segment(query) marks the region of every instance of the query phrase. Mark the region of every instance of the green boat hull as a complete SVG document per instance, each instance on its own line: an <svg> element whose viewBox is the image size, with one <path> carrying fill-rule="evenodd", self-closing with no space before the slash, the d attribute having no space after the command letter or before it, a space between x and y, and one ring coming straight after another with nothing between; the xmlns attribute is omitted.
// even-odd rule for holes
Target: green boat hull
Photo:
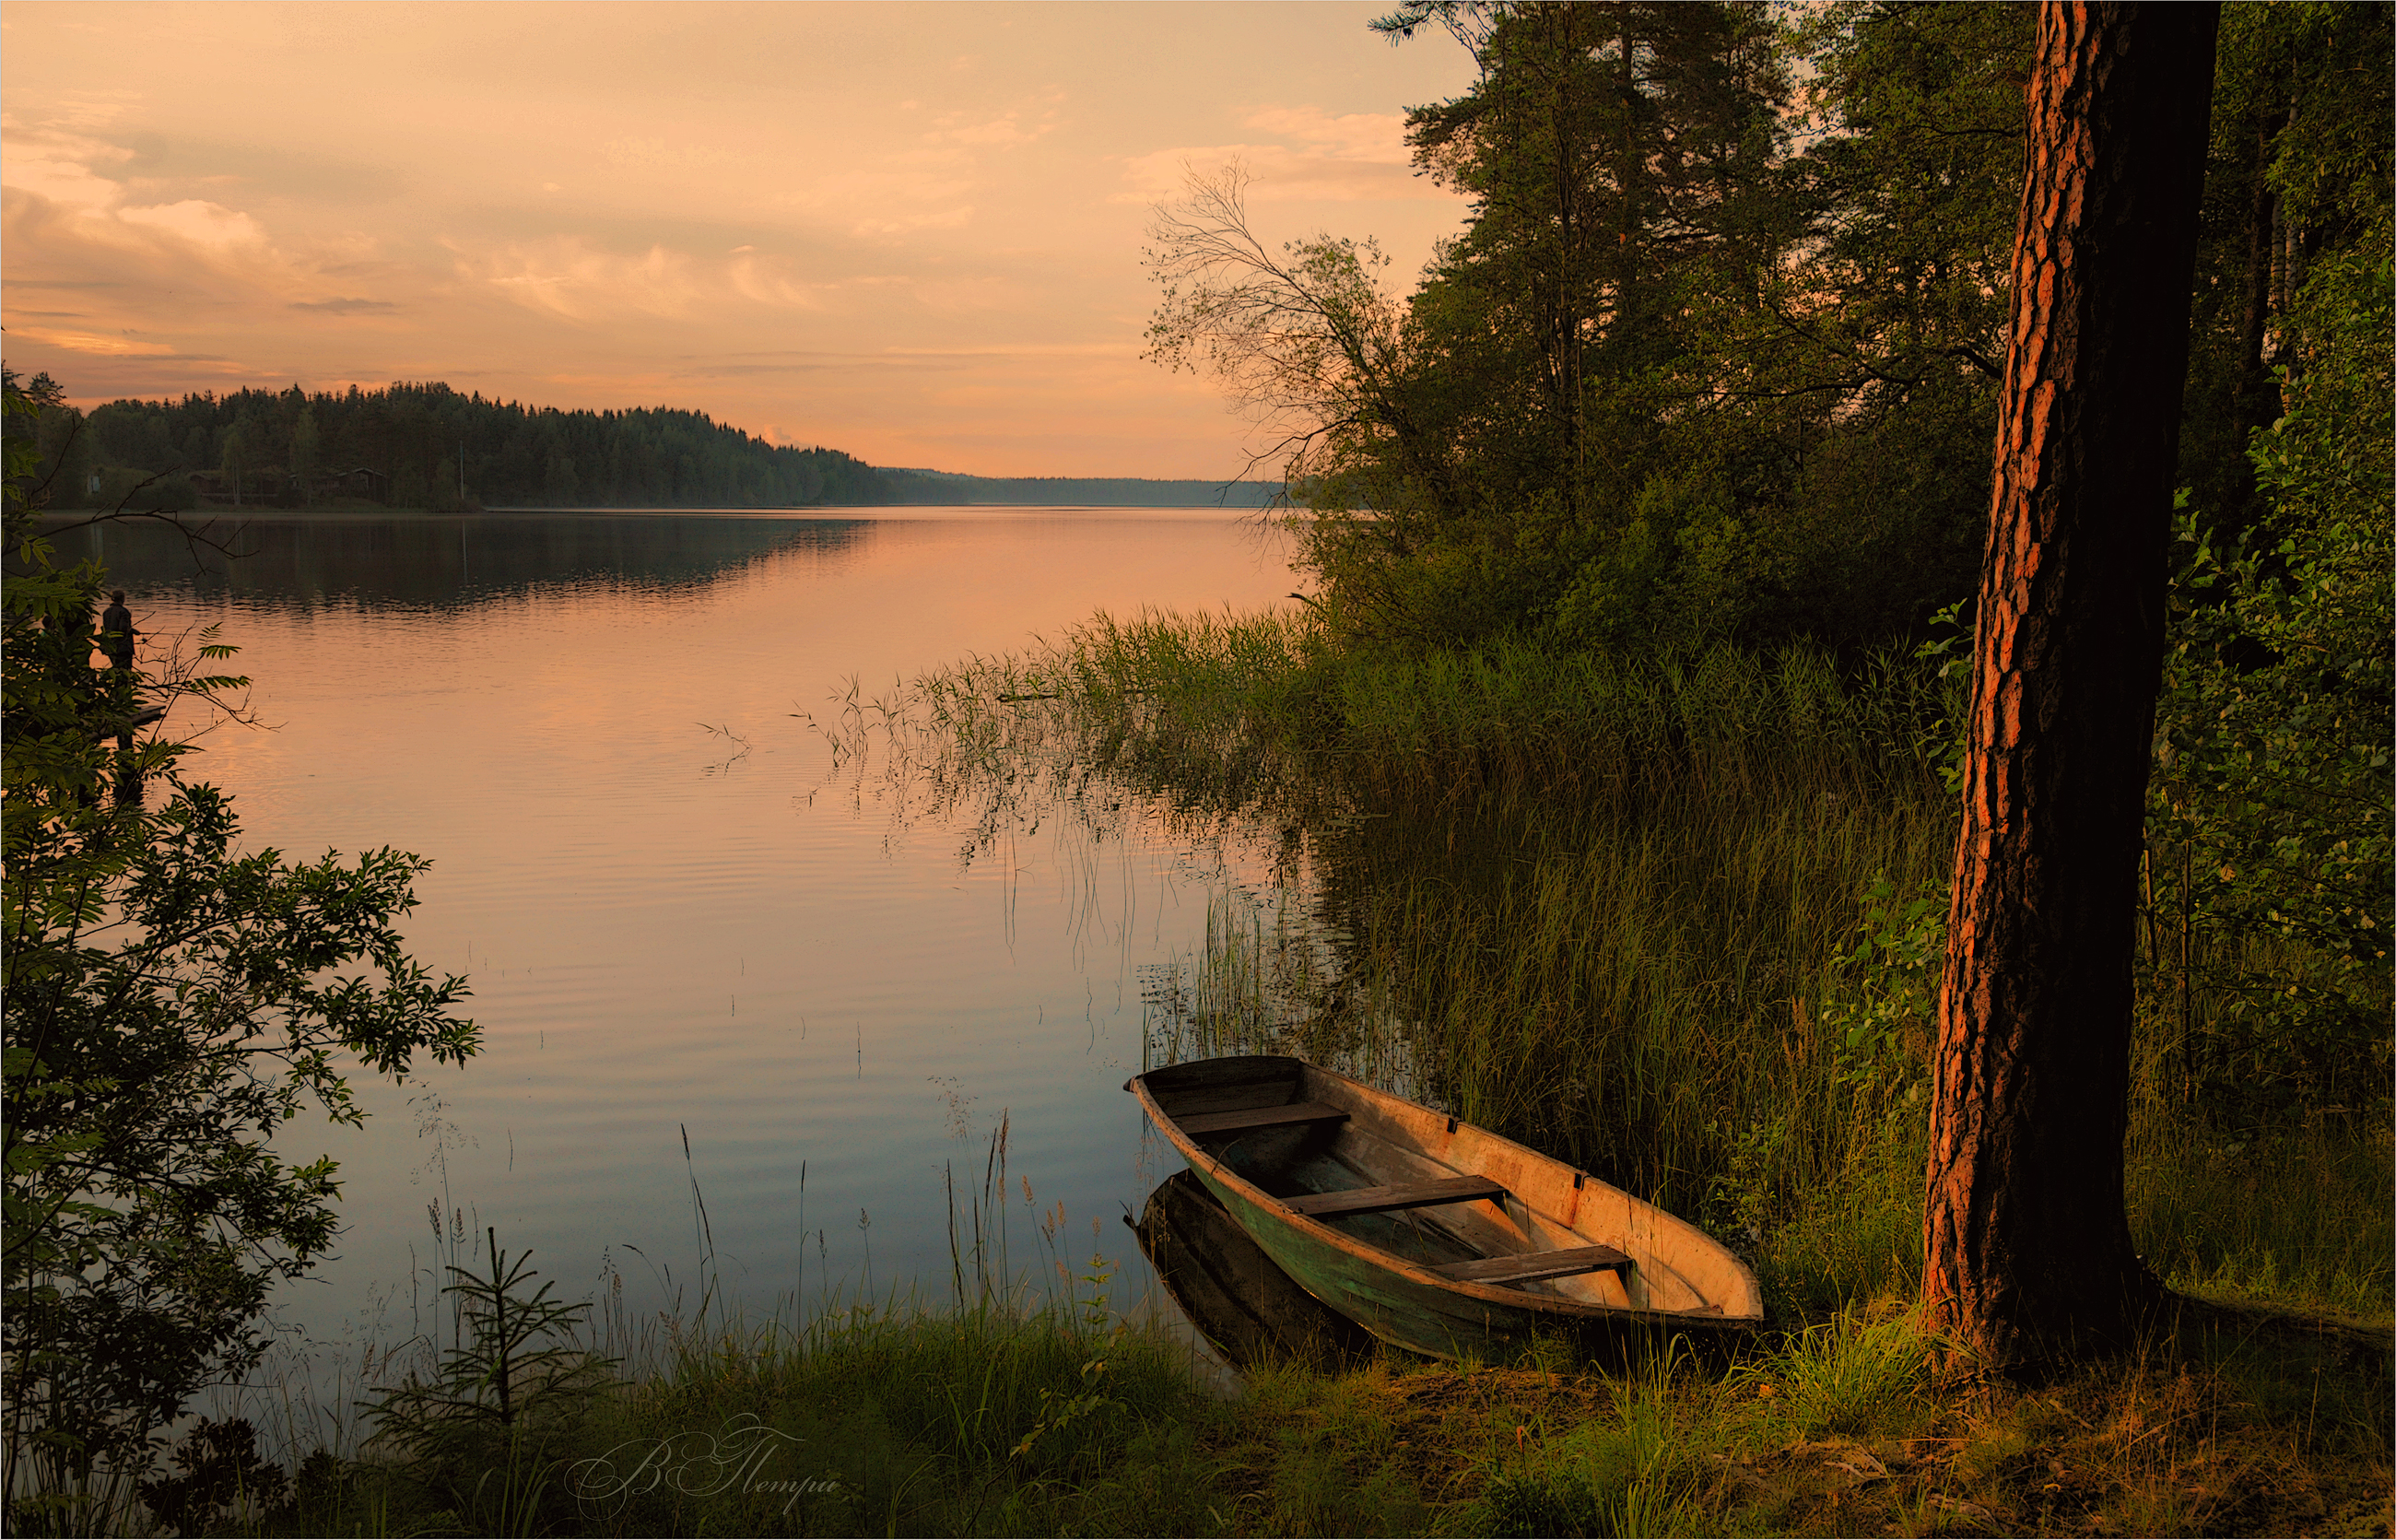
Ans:
<svg viewBox="0 0 2396 1540"><path fill-rule="evenodd" d="M1338 1247L1322 1244L1201 1170L1195 1173L1279 1268L1316 1299L1386 1342L1431 1357L1486 1362L1504 1361L1530 1344L1539 1327L1556 1325L1544 1312L1458 1296L1454 1291L1411 1283L1404 1274Z"/></svg>

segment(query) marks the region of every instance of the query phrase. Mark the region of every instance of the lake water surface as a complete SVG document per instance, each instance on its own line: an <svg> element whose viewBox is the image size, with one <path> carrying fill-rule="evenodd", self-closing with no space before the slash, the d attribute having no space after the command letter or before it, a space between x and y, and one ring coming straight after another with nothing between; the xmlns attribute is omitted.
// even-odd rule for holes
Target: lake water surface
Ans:
<svg viewBox="0 0 2396 1540"><path fill-rule="evenodd" d="M904 510L831 515L696 514L259 519L243 530L244 559L199 564L171 532L109 527L62 538L61 557L101 556L153 642L220 625L267 730L216 726L187 771L233 793L246 843L302 858L392 844L433 859L405 931L419 962L471 976L484 1051L461 1069L420 1065L406 1087L357 1082L371 1118L361 1131L306 1122L279 1141L291 1158L334 1155L344 1177L340 1253L281 1299L282 1320L319 1343L406 1336L434 1287L432 1211L499 1236L577 1298L618 1272L641 1306L663 1303L699 1268L697 1185L723 1284L754 1315L821 1284L944 1293L951 1270L945 1170L978 1188L992 1130L1007 1120L1010 1163L1044 1215L1063 1203L1062 1250L1078 1262L1093 1234L1137 1294L1144 1273L1118 1217L1171 1168L1120 1085L1142 1067L1146 990L1202 942L1209 896L1240 877L1235 858L1180 846L1151 822L1109 839L1059 816L967 861L965 832L834 777L822 723L853 680L867 697L965 655L1016 649L1102 609L1262 607L1294 586L1283 549L1236 516L1213 511ZM204 725L187 704L168 725L181 736Z"/></svg>

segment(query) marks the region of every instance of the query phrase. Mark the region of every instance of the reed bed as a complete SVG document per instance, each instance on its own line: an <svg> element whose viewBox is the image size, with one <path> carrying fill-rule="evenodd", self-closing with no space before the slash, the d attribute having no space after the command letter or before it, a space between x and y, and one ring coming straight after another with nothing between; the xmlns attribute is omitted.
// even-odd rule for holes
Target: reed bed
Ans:
<svg viewBox="0 0 2396 1540"><path fill-rule="evenodd" d="M1124 623L1101 617L1032 655L982 661L920 682L912 699L851 715L845 742L859 765L880 748L886 779L940 787L945 808L969 803L993 830L1037 795L1098 817L1153 816L1187 837L1249 841L1274 852L1270 889L1228 896L1210 921L1208 950L1159 986L1151 1056L1287 1050L1341 1065L1583 1164L1657 1201L1732 1229L1781 1219L1799 1196L1842 1179L1888 1122L1890 1085L1856 1076L1818 1017L1873 884L1933 892L1953 851L1935 686L1857 690L1819 654L1797 648L1761 658L1728 649L1644 664L1507 645L1472 656L1341 654L1304 617L1146 616Z"/></svg>
<svg viewBox="0 0 2396 1540"><path fill-rule="evenodd" d="M1177 961L1151 989L1151 1058L1287 1051L1349 1069L1592 1169L1749 1248L1781 1305L1819 1313L1916 1283L1928 1044L1955 828L1950 776L1961 679L1894 656L1855 670L1806 648L1639 659L1500 644L1474 653L1378 653L1338 644L1307 614L1098 617L1048 644L932 675L835 732L862 784L878 751L884 777L978 809L984 829L1059 803L1099 828L1147 816L1191 841L1245 842L1272 878L1220 896L1203 955ZM2150 965L2136 1027L2131 1171L2134 1232L2176 1284L2386 1315L2395 1240L2386 1212L2390 1142L2385 1088L2291 1129L2229 1130L2188 1095L2189 1046L2216 1005ZM2294 952L2243 961L2247 975L2301 974Z"/></svg>

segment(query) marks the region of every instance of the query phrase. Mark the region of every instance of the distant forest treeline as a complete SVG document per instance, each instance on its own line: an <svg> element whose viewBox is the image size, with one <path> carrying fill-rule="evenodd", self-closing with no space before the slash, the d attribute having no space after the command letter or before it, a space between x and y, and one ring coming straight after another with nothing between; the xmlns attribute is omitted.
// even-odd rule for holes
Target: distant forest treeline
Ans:
<svg viewBox="0 0 2396 1540"><path fill-rule="evenodd" d="M1277 485L1116 478L985 478L945 472L875 468L833 448L777 446L700 413L662 407L598 412L534 406L459 393L443 383L398 383L374 391L194 392L178 401L118 400L84 413L63 405L45 411L39 431L51 507L113 507L137 492L140 506L386 506L449 511L492 507L765 508L967 503L1168 506L1201 504L1259 507Z"/></svg>
<svg viewBox="0 0 2396 1540"><path fill-rule="evenodd" d="M926 470L887 469L875 471L905 492L885 501L913 504L984 503L1033 506L1202 507L1262 508L1284 489L1280 482L1043 477L992 478Z"/></svg>

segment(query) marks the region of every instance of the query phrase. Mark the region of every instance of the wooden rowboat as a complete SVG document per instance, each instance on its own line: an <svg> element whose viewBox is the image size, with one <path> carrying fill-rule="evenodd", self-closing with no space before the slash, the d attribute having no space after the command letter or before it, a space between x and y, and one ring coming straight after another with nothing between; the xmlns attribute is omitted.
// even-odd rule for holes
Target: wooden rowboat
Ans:
<svg viewBox="0 0 2396 1540"><path fill-rule="evenodd" d="M1689 1224L1566 1164L1439 1112L1293 1057L1253 1055L1199 1061L1150 1071L1126 1082L1155 1124L1256 1244L1309 1294L1387 1342L1433 1357L1500 1360L1545 1327L1618 1334L1746 1334L1763 1322L1762 1298L1754 1275L1725 1248Z"/></svg>

